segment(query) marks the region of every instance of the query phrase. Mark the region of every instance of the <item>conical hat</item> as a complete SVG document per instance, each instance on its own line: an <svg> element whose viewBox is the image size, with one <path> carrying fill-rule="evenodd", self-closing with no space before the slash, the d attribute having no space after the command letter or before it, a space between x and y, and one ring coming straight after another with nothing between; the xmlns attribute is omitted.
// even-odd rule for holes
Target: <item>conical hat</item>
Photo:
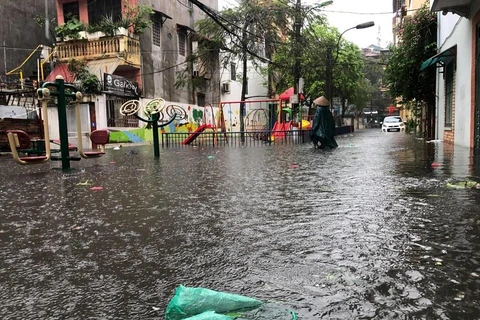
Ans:
<svg viewBox="0 0 480 320"><path fill-rule="evenodd" d="M323 106L329 106L329 101L323 96L317 98L312 102L316 105Z"/></svg>

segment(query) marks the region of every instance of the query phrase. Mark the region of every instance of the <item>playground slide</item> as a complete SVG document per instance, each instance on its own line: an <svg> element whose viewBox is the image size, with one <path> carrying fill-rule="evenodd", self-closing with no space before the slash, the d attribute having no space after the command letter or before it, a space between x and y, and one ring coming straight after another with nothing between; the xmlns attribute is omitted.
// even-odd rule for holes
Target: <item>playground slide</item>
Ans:
<svg viewBox="0 0 480 320"><path fill-rule="evenodd" d="M212 126L210 125L201 125L191 134L182 142L182 144L187 145L189 144L198 137L198 135L206 129L208 128L212 128Z"/></svg>
<svg viewBox="0 0 480 320"><path fill-rule="evenodd" d="M280 122L276 121L272 130L273 132L273 136L276 137L280 137L284 138L286 135L284 131L290 131L291 121L283 123L278 123Z"/></svg>

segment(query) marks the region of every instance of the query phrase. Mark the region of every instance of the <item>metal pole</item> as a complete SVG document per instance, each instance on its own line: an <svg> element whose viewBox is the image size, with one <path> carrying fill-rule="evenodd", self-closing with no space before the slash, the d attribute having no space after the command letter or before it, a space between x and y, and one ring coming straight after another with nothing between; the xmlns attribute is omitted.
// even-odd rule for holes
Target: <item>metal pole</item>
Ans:
<svg viewBox="0 0 480 320"><path fill-rule="evenodd" d="M151 121L152 119L153 121L152 125L153 135L154 157L154 158L158 158L160 157L159 142L159 135L158 130L159 128L158 123L159 117L159 113L152 115Z"/></svg>
<svg viewBox="0 0 480 320"><path fill-rule="evenodd" d="M301 58L302 52L300 45L301 29L302 25L301 12L301 0L297 0L295 8L295 16L294 27L295 31L294 52L295 57L294 76L294 92L295 100L292 104L292 117L295 123L295 118L298 113L300 99L299 98L299 81L301 74Z"/></svg>
<svg viewBox="0 0 480 320"><path fill-rule="evenodd" d="M58 115L59 127L60 143L61 155L62 169L66 170L70 169L69 149L68 142L68 131L67 127L66 106L65 87L63 78L58 78L55 80L58 93L57 97L58 101ZM46 143L50 143L47 140ZM81 137L78 138L81 139Z"/></svg>
<svg viewBox="0 0 480 320"><path fill-rule="evenodd" d="M333 58L332 47L329 45L327 49L327 56L326 77L326 87L325 89L326 93L326 97L332 106L333 100L332 102L333 90L333 67L334 63Z"/></svg>
<svg viewBox="0 0 480 320"><path fill-rule="evenodd" d="M4 64L5 74L6 76L8 72L7 65L6 49L6 44L4 40L3 42L3 46L4 56Z"/></svg>

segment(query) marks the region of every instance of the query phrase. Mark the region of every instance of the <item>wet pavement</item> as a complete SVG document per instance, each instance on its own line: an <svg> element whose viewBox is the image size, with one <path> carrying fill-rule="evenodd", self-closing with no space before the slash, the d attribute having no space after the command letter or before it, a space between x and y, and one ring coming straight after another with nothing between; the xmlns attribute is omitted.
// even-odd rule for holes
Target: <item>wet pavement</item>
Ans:
<svg viewBox="0 0 480 320"><path fill-rule="evenodd" d="M17 165L8 157L0 156L0 319L162 319L165 307L176 285L200 286L242 294L266 301L279 301L297 312L300 319L478 319L480 312L480 190L455 190L444 187L449 180L479 179L468 150L455 146L455 152L440 142L427 143L405 134L383 134L378 130L367 130L338 138L339 148L331 151L313 150L310 145L292 146L162 149L160 161L154 161L152 146L131 147L108 151L103 158L72 163L74 170L68 173L53 169L61 163L26 166Z"/></svg>

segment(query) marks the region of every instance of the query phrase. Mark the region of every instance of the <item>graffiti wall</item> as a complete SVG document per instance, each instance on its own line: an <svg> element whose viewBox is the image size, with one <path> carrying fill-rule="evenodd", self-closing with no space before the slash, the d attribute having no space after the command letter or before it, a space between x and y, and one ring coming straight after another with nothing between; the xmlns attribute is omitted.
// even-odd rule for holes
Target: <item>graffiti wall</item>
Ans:
<svg viewBox="0 0 480 320"><path fill-rule="evenodd" d="M223 124L221 120L220 107L209 105L202 107L195 105L173 103L166 101L165 106L161 109L161 113L159 122L160 128L160 134L167 133L193 133L200 127L205 125L211 130L223 128L226 132L231 132L240 131L240 104L237 102L226 102L222 103L223 117ZM268 104L259 102L251 103L245 102L244 122L246 131L263 130L273 126L271 119L272 114L268 112ZM132 142L136 143L149 142L153 141L153 134L150 124L140 121L138 128L126 128L112 131L110 135L110 143ZM173 113L173 107L177 110L181 109L184 115L175 119L175 120L167 125L162 126L162 122L166 123ZM141 102L142 107L139 112L140 117L148 117L148 113L144 108L152 99L142 99Z"/></svg>

